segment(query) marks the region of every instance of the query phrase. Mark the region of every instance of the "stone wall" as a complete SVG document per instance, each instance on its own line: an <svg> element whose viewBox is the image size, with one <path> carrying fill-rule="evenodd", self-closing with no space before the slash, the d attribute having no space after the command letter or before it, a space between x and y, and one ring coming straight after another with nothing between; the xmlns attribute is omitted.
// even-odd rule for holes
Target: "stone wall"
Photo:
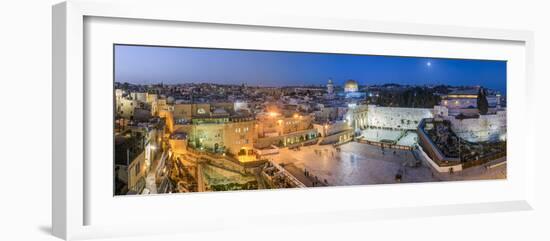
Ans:
<svg viewBox="0 0 550 241"><path fill-rule="evenodd" d="M377 127L395 129L416 130L421 120L425 118L433 118L433 110L426 108L412 108L390 107L381 107L373 105L369 105L367 114L368 122L368 127Z"/></svg>
<svg viewBox="0 0 550 241"><path fill-rule="evenodd" d="M506 140L507 125L506 122L506 111L499 111L495 114L487 115L481 115L477 118L458 119L452 116L447 117L448 120L451 121L451 128L459 137L471 142L494 141Z"/></svg>

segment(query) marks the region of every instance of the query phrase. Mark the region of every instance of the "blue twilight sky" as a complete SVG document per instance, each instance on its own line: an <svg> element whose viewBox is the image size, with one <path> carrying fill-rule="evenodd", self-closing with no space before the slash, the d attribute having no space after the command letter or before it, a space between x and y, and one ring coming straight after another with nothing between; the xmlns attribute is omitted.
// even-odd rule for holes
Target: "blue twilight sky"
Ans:
<svg viewBox="0 0 550 241"><path fill-rule="evenodd" d="M290 52L213 49L145 46L115 45L115 81L142 84L161 83L169 84L180 83L199 83L206 82L222 84L245 84L253 86L324 85L330 77L336 85L341 85L348 79L354 79L361 85L366 85L390 83L409 84L479 85L506 93L506 61L471 60L405 57Z"/></svg>

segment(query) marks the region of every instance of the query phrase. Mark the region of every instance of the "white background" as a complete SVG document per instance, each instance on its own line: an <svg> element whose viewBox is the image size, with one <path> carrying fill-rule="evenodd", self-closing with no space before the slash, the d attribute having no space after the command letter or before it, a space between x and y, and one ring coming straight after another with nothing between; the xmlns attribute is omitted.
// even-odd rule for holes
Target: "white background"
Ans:
<svg viewBox="0 0 550 241"><path fill-rule="evenodd" d="M0 11L0 73L2 92L0 96L3 109L0 123L3 128L0 146L1 155L0 240L57 240L49 234L51 214L51 12L50 6L59 1L21 0L2 4ZM294 15L408 22L484 27L525 29L535 31L535 70L537 107L542 112L549 111L546 93L549 89L550 74L546 70L550 61L547 56L550 52L550 24L549 7L544 5L544 1L517 1L513 2L464 0L452 2L436 1L328 1L280 1L272 1L217 3L201 1L200 5L215 15L219 11L232 11L244 14L248 11L261 11ZM324 225L303 225L293 228L281 227L250 230L246 228L171 237L147 237L118 239L123 240L199 240L203 239L278 240L368 240L391 240L395 239L420 240L463 240L472 239L549 240L548 230L550 219L550 195L549 180L543 177L550 166L545 160L538 160L536 210L528 212L505 213L424 218ZM550 132L546 129L540 128L538 135L538 156L541 157ZM548 114L543 113L536 115L538 127L546 125Z"/></svg>

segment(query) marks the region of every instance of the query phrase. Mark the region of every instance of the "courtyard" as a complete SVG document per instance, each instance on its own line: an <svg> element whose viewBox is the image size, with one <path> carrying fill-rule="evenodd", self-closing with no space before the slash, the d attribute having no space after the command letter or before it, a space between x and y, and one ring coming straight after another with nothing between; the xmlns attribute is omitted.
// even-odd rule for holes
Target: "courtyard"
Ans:
<svg viewBox="0 0 550 241"><path fill-rule="evenodd" d="M378 184L425 182L467 180L501 179L506 178L506 165L500 165L490 168L483 166L468 169L462 172L452 174L435 172L420 159L422 155L415 155L411 150L396 150L369 145L356 142L350 142L337 147L329 145L317 145L301 147L297 149L281 149L279 154L271 157L272 161L281 164L307 186L312 186L308 180L304 181L304 172L308 172L309 179L319 180L322 186L336 186ZM492 164L504 161L505 160L495 160Z"/></svg>

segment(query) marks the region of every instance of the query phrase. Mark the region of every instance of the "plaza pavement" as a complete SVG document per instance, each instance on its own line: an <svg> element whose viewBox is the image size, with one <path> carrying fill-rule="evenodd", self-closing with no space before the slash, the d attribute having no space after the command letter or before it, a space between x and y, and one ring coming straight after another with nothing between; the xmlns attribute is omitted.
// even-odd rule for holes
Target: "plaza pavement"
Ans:
<svg viewBox="0 0 550 241"><path fill-rule="evenodd" d="M476 167L452 174L436 172L423 163L417 167L413 167L407 164L416 160L411 151L403 150L383 149L371 145L354 142L350 142L340 146L341 150L339 153L332 145L317 145L302 147L298 150L281 149L279 154L272 156L273 162L289 164L293 175L303 173L304 168L308 170L311 176L317 176L322 182L325 178L330 186L360 185L371 184L384 184L397 183L395 176L401 168L402 172L401 183L465 180L493 179L506 177L506 164L486 170L485 166Z"/></svg>

